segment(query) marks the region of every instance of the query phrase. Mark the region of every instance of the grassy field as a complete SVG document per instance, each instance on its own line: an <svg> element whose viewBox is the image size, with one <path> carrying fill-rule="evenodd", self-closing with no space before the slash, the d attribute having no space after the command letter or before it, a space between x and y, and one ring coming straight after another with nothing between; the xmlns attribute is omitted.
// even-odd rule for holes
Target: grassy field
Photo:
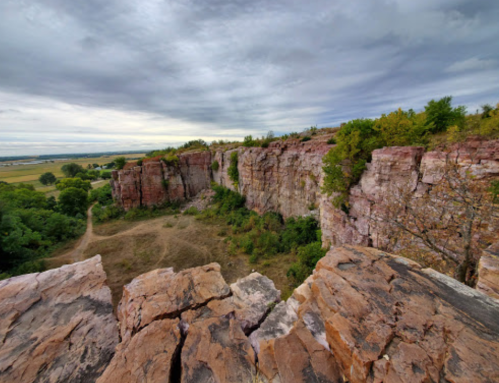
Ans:
<svg viewBox="0 0 499 383"><path fill-rule="evenodd" d="M53 162L31 165L21 165L0 167L0 181L4 181L12 184L27 183L33 184L37 190L43 191L50 195L56 191L55 186L43 186L38 180L41 174L47 172L51 172L58 178L62 178L63 174L61 168L64 164L71 163L76 163L86 168L88 164L92 164L96 163L100 165L111 162L115 158L121 155L113 155L111 156L104 156L92 158L87 158L63 160L56 160ZM130 154L122 156L129 158L141 157L145 154Z"/></svg>

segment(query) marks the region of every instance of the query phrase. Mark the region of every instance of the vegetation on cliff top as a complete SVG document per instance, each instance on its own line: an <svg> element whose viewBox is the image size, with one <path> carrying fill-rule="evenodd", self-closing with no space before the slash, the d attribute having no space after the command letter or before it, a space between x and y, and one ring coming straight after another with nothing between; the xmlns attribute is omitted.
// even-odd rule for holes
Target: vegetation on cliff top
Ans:
<svg viewBox="0 0 499 383"><path fill-rule="evenodd" d="M465 139L471 135L478 135L490 138L499 137L499 108L494 110L488 105L484 106L481 114L466 116L466 110L464 106L452 107L452 97L448 96L437 101L431 100L427 105L424 112L417 113L412 110L406 111L399 109L389 114L383 114L379 119L356 119L345 124L338 132L335 137L337 145L323 158L325 177L322 191L330 195L334 194L333 203L335 207L348 211L348 193L350 188L358 182L362 173L366 167L366 163L370 161L373 150L388 146L403 146L412 145L430 147L442 143L441 135L444 134L445 142L457 142Z"/></svg>

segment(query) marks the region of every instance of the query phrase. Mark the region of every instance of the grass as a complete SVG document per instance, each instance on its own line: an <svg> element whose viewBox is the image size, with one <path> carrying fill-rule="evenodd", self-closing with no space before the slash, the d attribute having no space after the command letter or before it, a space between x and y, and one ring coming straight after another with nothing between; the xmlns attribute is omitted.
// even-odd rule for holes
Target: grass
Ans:
<svg viewBox="0 0 499 383"><path fill-rule="evenodd" d="M71 163L76 163L86 168L88 164L92 164L97 163L101 165L107 163L112 162L113 159L123 155L113 155L111 156L104 156L92 158L87 158L63 160L55 160L54 162L32 165L21 165L0 167L0 181L3 181L14 184L23 183L30 183L34 185L37 190L49 192L55 190L55 186L45 186L39 183L38 178L39 180L40 175L46 172L51 172L58 178L62 178L63 174L61 168L64 164ZM129 154L123 156L132 158L144 156L143 154ZM10 163L14 161L9 161L5 163Z"/></svg>

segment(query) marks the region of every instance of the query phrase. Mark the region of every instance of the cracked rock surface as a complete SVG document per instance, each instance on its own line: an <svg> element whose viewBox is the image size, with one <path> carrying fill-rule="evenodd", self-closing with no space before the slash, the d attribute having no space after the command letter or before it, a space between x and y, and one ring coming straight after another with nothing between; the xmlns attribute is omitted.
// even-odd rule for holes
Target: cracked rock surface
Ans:
<svg viewBox="0 0 499 383"><path fill-rule="evenodd" d="M218 263L174 273L173 269L162 269L139 276L126 286L119 308L121 340L112 356L117 340L117 327L110 310L111 297L98 258L45 273L14 278L0 283L1 313L0 333L4 342L0 350L0 382L106 382L271 383L450 382L454 383L499 382L499 302L431 269L423 269L412 261L370 248L346 246L332 249L318 263L315 271L286 302L279 302L280 293L267 277L254 273L229 286L223 281Z"/></svg>
<svg viewBox="0 0 499 383"><path fill-rule="evenodd" d="M91 382L101 375L111 359L119 339L112 305L110 289L106 286L106 276L102 267L100 255L88 260L41 273L29 274L0 281L0 382Z"/></svg>

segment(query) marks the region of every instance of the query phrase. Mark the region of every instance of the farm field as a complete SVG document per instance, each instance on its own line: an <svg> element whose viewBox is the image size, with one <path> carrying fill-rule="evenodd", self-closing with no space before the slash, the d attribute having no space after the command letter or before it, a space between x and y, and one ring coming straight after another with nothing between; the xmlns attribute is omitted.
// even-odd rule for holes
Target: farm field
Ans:
<svg viewBox="0 0 499 383"><path fill-rule="evenodd" d="M63 174L61 168L64 164L71 163L76 163L86 168L88 164L92 164L96 163L100 165L111 162L117 157L123 156L127 158L136 158L144 156L144 154L135 154L102 156L91 158L84 158L61 160L56 160L47 163L28 165L21 165L0 167L0 181L4 181L11 184L26 183L33 184L37 190L45 192L48 194L56 191L55 186L43 186L38 180L41 174L47 172L51 172L58 178L62 178Z"/></svg>

